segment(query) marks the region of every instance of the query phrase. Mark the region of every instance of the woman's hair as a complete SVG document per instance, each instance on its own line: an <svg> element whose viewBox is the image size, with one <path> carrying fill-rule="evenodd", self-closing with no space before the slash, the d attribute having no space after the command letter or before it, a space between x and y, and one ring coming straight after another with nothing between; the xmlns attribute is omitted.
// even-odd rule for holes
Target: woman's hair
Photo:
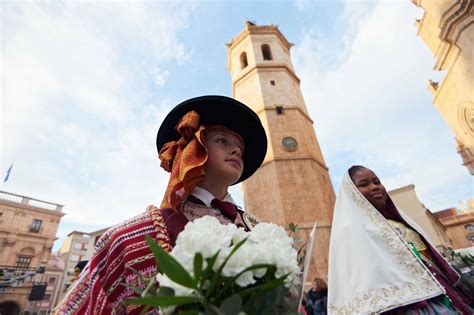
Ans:
<svg viewBox="0 0 474 315"><path fill-rule="evenodd" d="M364 169L368 169L366 167L359 165L354 165L350 167L348 171L351 178L352 180L354 175L357 171Z"/></svg>
<svg viewBox="0 0 474 315"><path fill-rule="evenodd" d="M316 283L318 290L325 289L327 289L327 285L325 281L323 279L319 278L314 278L313 281L314 282Z"/></svg>

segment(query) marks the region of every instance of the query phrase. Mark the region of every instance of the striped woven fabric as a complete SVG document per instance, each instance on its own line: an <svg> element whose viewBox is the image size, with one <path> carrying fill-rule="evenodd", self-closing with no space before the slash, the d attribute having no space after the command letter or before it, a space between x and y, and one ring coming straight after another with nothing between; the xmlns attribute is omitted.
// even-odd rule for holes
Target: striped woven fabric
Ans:
<svg viewBox="0 0 474 315"><path fill-rule="evenodd" d="M56 314L139 314L142 308L135 306L127 306L123 304L123 300L138 295L123 284L143 288L144 284L140 281L131 268L137 271L146 277L152 277L157 273L155 260L145 240L145 236L149 235L167 251L171 251L170 239L162 217L158 208L150 205L145 212L110 229L100 238L95 247L93 257L78 279L73 285L66 297L56 310ZM158 310L152 310L149 314L158 314Z"/></svg>

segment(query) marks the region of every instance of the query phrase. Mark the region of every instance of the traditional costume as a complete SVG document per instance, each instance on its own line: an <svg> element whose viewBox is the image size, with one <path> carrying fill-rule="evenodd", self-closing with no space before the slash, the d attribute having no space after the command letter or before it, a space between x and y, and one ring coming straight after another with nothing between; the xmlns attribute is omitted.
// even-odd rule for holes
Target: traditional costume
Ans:
<svg viewBox="0 0 474 315"><path fill-rule="evenodd" d="M211 130L224 130L239 136L245 145L246 152L243 156L244 167L242 175L236 183L243 181L255 172L265 157L267 145L266 135L258 116L247 106L231 98L220 96L205 96L188 100L175 107L167 116L160 127L157 138L157 145L162 167L171 173L169 183L161 207L149 206L145 212L110 229L101 237L95 246L92 258L61 304L57 307L56 314L139 314L144 306L126 305L122 301L138 295L129 287L145 287L137 273L149 279L157 274L156 262L145 240L146 235L150 236L167 251L171 251L178 235L188 222L206 215L214 216L223 224L235 224L250 230L258 220L245 212L235 204L229 194L222 200L216 199L211 193L198 186L205 175L204 170L208 156L205 140L205 132ZM156 309L147 313L159 313Z"/></svg>
<svg viewBox="0 0 474 315"><path fill-rule="evenodd" d="M329 256L328 295L328 314L369 314L387 312L395 314L457 314L446 302L450 300L452 306L464 314L471 314L469 307L465 303L469 299L454 289L454 285L459 281L460 277L430 242L422 230L407 216L395 206L388 196L386 209L381 213L360 193L347 172L343 178L340 190L336 200L331 233Z"/></svg>

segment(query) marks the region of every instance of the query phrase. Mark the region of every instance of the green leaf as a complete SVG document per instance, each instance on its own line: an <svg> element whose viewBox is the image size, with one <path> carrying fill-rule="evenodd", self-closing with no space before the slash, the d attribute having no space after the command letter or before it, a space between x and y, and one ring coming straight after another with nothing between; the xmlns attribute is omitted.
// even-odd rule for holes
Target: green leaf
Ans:
<svg viewBox="0 0 474 315"><path fill-rule="evenodd" d="M143 305L157 307L163 307L179 305L183 305L197 302L201 301L201 298L196 296L155 296L153 297L136 298L128 300L125 300L124 303L128 305Z"/></svg>
<svg viewBox="0 0 474 315"><path fill-rule="evenodd" d="M289 223L288 227L290 231L295 232L296 232L296 225L293 223Z"/></svg>
<svg viewBox="0 0 474 315"><path fill-rule="evenodd" d="M204 306L204 315L227 315L223 313L214 305L209 303L205 303Z"/></svg>
<svg viewBox="0 0 474 315"><path fill-rule="evenodd" d="M143 289L132 286L127 284L121 283L121 285L126 287L130 289L139 295L141 295L143 291Z"/></svg>
<svg viewBox="0 0 474 315"><path fill-rule="evenodd" d="M227 294L227 292L235 283L236 279L244 273L248 271L252 271L253 270L267 268L267 273L269 269L270 268L274 268L275 266L271 264L256 264L246 268L232 278L228 281L227 280L224 286L219 292L217 299L221 298L223 294Z"/></svg>
<svg viewBox="0 0 474 315"><path fill-rule="evenodd" d="M161 272L168 276L171 280L188 288L196 288L196 285L192 277L186 270L177 260L164 250L157 244L154 241L149 235L146 235L146 240L148 245L153 253L158 267Z"/></svg>
<svg viewBox="0 0 474 315"><path fill-rule="evenodd" d="M155 286L153 281L150 281L146 287L141 294L141 297L151 296L154 294L149 291L155 292L156 291Z"/></svg>
<svg viewBox="0 0 474 315"><path fill-rule="evenodd" d="M160 286L157 291L157 296L174 296L175 294L175 292L173 288L168 287L164 286Z"/></svg>
<svg viewBox="0 0 474 315"><path fill-rule="evenodd" d="M209 287L206 293L206 299L214 295L214 288L216 288L218 282L221 277L222 271L228 261L233 255L247 240L247 238L245 238L234 246L234 247L230 253L225 259L213 276Z"/></svg>
<svg viewBox="0 0 474 315"><path fill-rule="evenodd" d="M232 281L235 282L235 281L239 276L248 271L252 271L253 270L266 268L268 272L269 267L270 268L275 267L274 265L270 264L256 264L246 268L239 273L233 277Z"/></svg>
<svg viewBox="0 0 474 315"><path fill-rule="evenodd" d="M215 254L211 257L212 258L207 259L207 265L201 276L202 281L201 285L204 285L205 281L209 276L213 269L213 267L216 261L219 254L220 250Z"/></svg>
<svg viewBox="0 0 474 315"><path fill-rule="evenodd" d="M180 310L179 315L198 315L200 314L199 310L187 310L185 311L181 311Z"/></svg>
<svg viewBox="0 0 474 315"><path fill-rule="evenodd" d="M271 280L268 281L254 287L249 288L244 290L238 293L242 296L257 296L269 291L280 286L284 286L284 281L288 275L287 275L282 276L282 277Z"/></svg>
<svg viewBox="0 0 474 315"><path fill-rule="evenodd" d="M143 275L135 269L131 267L128 267L128 269L130 269L138 278L142 283L146 286L149 280L147 281Z"/></svg>
<svg viewBox="0 0 474 315"><path fill-rule="evenodd" d="M228 315L236 315L241 311L242 307L242 298L237 294L235 294L227 298L221 303L220 308L219 308L222 313Z"/></svg>
<svg viewBox="0 0 474 315"><path fill-rule="evenodd" d="M199 280L202 272L203 258L202 254L200 253L196 253L193 263L194 267L194 278L196 282L196 284Z"/></svg>

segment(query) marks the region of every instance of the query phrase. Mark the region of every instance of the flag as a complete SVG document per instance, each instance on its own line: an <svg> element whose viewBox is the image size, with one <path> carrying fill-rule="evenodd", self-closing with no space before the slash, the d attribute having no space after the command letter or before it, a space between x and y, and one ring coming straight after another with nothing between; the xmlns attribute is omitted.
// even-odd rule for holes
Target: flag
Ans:
<svg viewBox="0 0 474 315"><path fill-rule="evenodd" d="M8 180L13 166L13 162L8 169L6 173L6 175L3 182L9 181Z"/></svg>

